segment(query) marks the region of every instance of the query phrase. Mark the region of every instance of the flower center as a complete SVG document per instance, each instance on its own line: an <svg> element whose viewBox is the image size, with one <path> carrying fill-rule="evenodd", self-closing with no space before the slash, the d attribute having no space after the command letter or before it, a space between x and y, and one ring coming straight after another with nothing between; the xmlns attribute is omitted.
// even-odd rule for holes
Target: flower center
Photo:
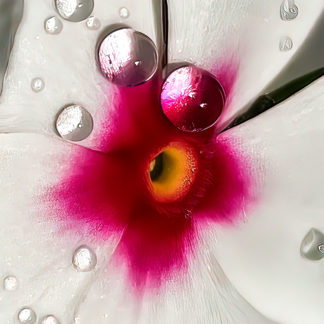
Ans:
<svg viewBox="0 0 324 324"><path fill-rule="evenodd" d="M190 190L195 179L198 169L198 159L196 153L192 147L186 143L176 142L172 142L158 152L150 162L147 171L147 177L150 191L155 200L162 202L174 202L186 196Z"/></svg>

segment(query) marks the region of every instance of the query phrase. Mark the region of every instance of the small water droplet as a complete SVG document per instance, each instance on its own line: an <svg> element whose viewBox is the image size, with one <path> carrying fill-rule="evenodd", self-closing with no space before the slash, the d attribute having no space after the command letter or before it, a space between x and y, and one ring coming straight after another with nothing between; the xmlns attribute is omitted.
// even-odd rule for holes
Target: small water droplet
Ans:
<svg viewBox="0 0 324 324"><path fill-rule="evenodd" d="M156 72L158 63L157 56L157 50L152 40L145 35L128 28L123 28L115 31L106 36L99 46L98 60L101 71L106 77L110 81L121 86L135 86L143 83L149 80Z"/></svg>
<svg viewBox="0 0 324 324"><path fill-rule="evenodd" d="M93 16L91 16L87 19L86 24L87 28L89 28L91 30L96 30L100 28L101 24L99 19Z"/></svg>
<svg viewBox="0 0 324 324"><path fill-rule="evenodd" d="M286 36L280 39L279 47L280 51L288 51L292 49L293 45L292 39L290 37Z"/></svg>
<svg viewBox="0 0 324 324"><path fill-rule="evenodd" d="M202 109L206 109L208 106L208 104L206 103L201 103L200 106Z"/></svg>
<svg viewBox="0 0 324 324"><path fill-rule="evenodd" d="M26 307L25 307L21 309L18 314L18 321L23 324L32 324L36 323L36 321L37 317L35 312L30 308Z"/></svg>
<svg viewBox="0 0 324 324"><path fill-rule="evenodd" d="M280 7L280 13L281 19L286 21L288 20L292 20L296 18L298 14L298 8L296 5L294 0L283 0L283 1Z"/></svg>
<svg viewBox="0 0 324 324"><path fill-rule="evenodd" d="M60 321L53 315L49 315L45 316L41 321L40 324L60 324Z"/></svg>
<svg viewBox="0 0 324 324"><path fill-rule="evenodd" d="M71 105L64 108L58 116L56 123L56 128L61 137L67 140L72 141L79 141L83 140L88 137L91 133L93 129L93 120L91 114L84 108L78 105Z"/></svg>
<svg viewBox="0 0 324 324"><path fill-rule="evenodd" d="M19 285L17 278L14 276L10 275L6 277L5 277L3 281L3 288L8 291L15 291L18 287L18 283Z"/></svg>
<svg viewBox="0 0 324 324"><path fill-rule="evenodd" d="M34 92L39 92L43 90L45 85L44 81L40 78L34 78L31 83L31 87Z"/></svg>
<svg viewBox="0 0 324 324"><path fill-rule="evenodd" d="M314 228L313 228L308 231L308 232L303 239L301 243L300 250L301 255L306 258L310 260L319 260L323 258L324 258L324 234L318 230Z"/></svg>
<svg viewBox="0 0 324 324"><path fill-rule="evenodd" d="M82 246L81 246L77 249L76 250L73 255L72 262L76 270L82 272L88 272L94 269L97 263L97 258L94 252L88 247L84 245Z"/></svg>
<svg viewBox="0 0 324 324"><path fill-rule="evenodd" d="M84 20L90 16L93 10L94 6L94 1L92 0L55 0L57 10L61 17L71 22L79 22L83 20Z"/></svg>
<svg viewBox="0 0 324 324"><path fill-rule="evenodd" d="M322 244L318 246L318 250L322 253L324 254L324 244Z"/></svg>
<svg viewBox="0 0 324 324"><path fill-rule="evenodd" d="M120 17L125 19L129 17L129 11L126 7L122 7L119 9L119 13Z"/></svg>
<svg viewBox="0 0 324 324"><path fill-rule="evenodd" d="M45 20L44 25L45 31L50 34L54 35L58 34L62 31L63 27L63 25L60 19L54 16Z"/></svg>
<svg viewBox="0 0 324 324"><path fill-rule="evenodd" d="M190 92L188 96L191 98L195 98L196 94L196 92Z"/></svg>

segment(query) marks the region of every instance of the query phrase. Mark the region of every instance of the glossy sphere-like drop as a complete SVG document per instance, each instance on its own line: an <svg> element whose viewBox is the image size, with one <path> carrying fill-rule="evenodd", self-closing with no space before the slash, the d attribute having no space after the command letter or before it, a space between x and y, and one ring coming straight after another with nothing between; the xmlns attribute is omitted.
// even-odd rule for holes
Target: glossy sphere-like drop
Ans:
<svg viewBox="0 0 324 324"><path fill-rule="evenodd" d="M172 124L181 130L188 132L197 132L202 131L214 125L221 113L225 102L225 98L223 90L220 84L211 74L204 70L193 66L184 66L172 72L164 82L160 98L163 111Z"/></svg>
<svg viewBox="0 0 324 324"><path fill-rule="evenodd" d="M3 281L3 288L8 291L15 291L18 287L18 281L16 277L11 275L5 277Z"/></svg>
<svg viewBox="0 0 324 324"><path fill-rule="evenodd" d="M73 265L77 271L82 272L88 272L94 269L97 263L97 258L95 253L88 247L83 245L84 246L81 246L74 252L72 260Z"/></svg>
<svg viewBox="0 0 324 324"><path fill-rule="evenodd" d="M32 324L36 323L37 317L35 312L31 309L26 307L26 308L21 309L18 314L18 319L19 323L26 324Z"/></svg>
<svg viewBox="0 0 324 324"><path fill-rule="evenodd" d="M324 254L323 254L321 246L323 246L324 244L324 234L318 230L314 228L311 228L305 236L302 241L300 248L300 252L303 257L308 259L311 260L319 260L323 258L324 258Z"/></svg>
<svg viewBox="0 0 324 324"><path fill-rule="evenodd" d="M55 0L57 10L61 17L71 22L79 22L83 20L84 20L90 16L93 10L94 6L94 1L92 0Z"/></svg>
<svg viewBox="0 0 324 324"><path fill-rule="evenodd" d="M100 68L102 72L106 77L110 81L121 86L135 86L143 83L147 81L153 76L157 69L157 50L152 40L145 35L128 28L122 28L111 33L102 41L99 47L98 59Z"/></svg>
<svg viewBox="0 0 324 324"><path fill-rule="evenodd" d="M41 321L40 324L60 324L60 322L55 316L51 315L49 315L45 316Z"/></svg>

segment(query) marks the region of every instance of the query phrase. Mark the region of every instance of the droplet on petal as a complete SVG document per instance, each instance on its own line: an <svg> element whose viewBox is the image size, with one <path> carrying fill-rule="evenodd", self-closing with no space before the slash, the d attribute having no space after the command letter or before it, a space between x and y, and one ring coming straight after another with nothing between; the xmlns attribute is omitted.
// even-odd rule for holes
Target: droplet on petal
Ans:
<svg viewBox="0 0 324 324"><path fill-rule="evenodd" d="M34 78L31 83L31 87L34 92L39 92L43 90L45 85L43 80L40 78Z"/></svg>
<svg viewBox="0 0 324 324"><path fill-rule="evenodd" d="M46 32L53 35L58 34L62 31L63 27L63 25L60 19L54 16L55 17L51 17L45 20L44 27Z"/></svg>
<svg viewBox="0 0 324 324"><path fill-rule="evenodd" d="M78 105L72 105L63 109L59 115L56 121L56 128L61 137L67 140L72 141L80 141L86 139L91 133L93 129L93 120L91 114L84 108Z"/></svg>
<svg viewBox="0 0 324 324"><path fill-rule="evenodd" d="M151 39L145 35L128 28L123 28L113 32L106 36L99 46L98 58L100 69L107 79L116 84L122 86L135 86L143 83L149 80L156 72L158 64L156 47Z"/></svg>
<svg viewBox="0 0 324 324"><path fill-rule="evenodd" d="M77 271L82 272L88 272L94 269L97 263L97 258L95 254L89 247L85 246L81 246L74 252L72 260L73 265Z"/></svg>
<svg viewBox="0 0 324 324"><path fill-rule="evenodd" d="M93 16L91 16L87 19L86 24L87 28L91 30L96 30L100 28L101 24L99 19Z"/></svg>
<svg viewBox="0 0 324 324"><path fill-rule="evenodd" d="M309 230L309 231L305 236L301 244L300 251L302 256L310 260L319 260L323 258L324 258L324 253L322 252L320 247L324 245L324 234L318 230L313 228Z"/></svg>
<svg viewBox="0 0 324 324"><path fill-rule="evenodd" d="M37 317L35 312L30 308L26 307L25 307L21 309L18 314L18 321L23 324L32 324L36 323L36 321Z"/></svg>
<svg viewBox="0 0 324 324"><path fill-rule="evenodd" d="M287 36L280 38L280 40L279 47L280 51L288 51L293 48L293 43L291 38Z"/></svg>
<svg viewBox="0 0 324 324"><path fill-rule="evenodd" d="M296 5L294 0L284 0L281 5L280 8L280 13L281 19L286 21L288 20L292 20L296 18L298 14L298 8Z"/></svg>
<svg viewBox="0 0 324 324"><path fill-rule="evenodd" d="M3 288L8 291L15 291L18 287L18 281L16 277L11 275L5 277L3 281Z"/></svg>
<svg viewBox="0 0 324 324"><path fill-rule="evenodd" d="M45 316L41 321L40 324L60 324L60 322L56 317L52 315L47 315L49 316Z"/></svg>
<svg viewBox="0 0 324 324"><path fill-rule="evenodd" d="M215 77L206 71L192 65L182 67L177 69L170 74L163 85L161 95L161 105L164 113L171 123L179 129L188 132L195 132L202 131L214 125L221 113L225 103L225 96L222 87Z"/></svg>
<svg viewBox="0 0 324 324"><path fill-rule="evenodd" d="M123 7L119 9L119 13L120 17L125 19L129 17L129 10L125 7Z"/></svg>
<svg viewBox="0 0 324 324"><path fill-rule="evenodd" d="M94 1L92 0L55 0L57 10L61 17L71 22L79 22L83 20L84 20L90 16L93 10L94 6Z"/></svg>

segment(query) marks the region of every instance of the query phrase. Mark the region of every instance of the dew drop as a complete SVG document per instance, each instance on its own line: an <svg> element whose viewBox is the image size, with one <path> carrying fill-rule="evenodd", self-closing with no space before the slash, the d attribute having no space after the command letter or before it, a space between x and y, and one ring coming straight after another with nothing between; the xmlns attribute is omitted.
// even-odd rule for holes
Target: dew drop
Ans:
<svg viewBox="0 0 324 324"><path fill-rule="evenodd" d="M322 244L318 246L318 250L322 253L324 254L324 244Z"/></svg>
<svg viewBox="0 0 324 324"><path fill-rule="evenodd" d="M36 321L37 317L35 312L30 308L26 307L25 307L21 309L18 314L18 321L23 324L32 324L36 323Z"/></svg>
<svg viewBox="0 0 324 324"><path fill-rule="evenodd" d="M165 81L162 88L160 100L163 111L166 116L174 126L181 130L189 132L195 132L202 131L214 125L221 113L225 102L225 97L224 92L219 82L208 72L193 65L181 67L172 72Z"/></svg>
<svg viewBox="0 0 324 324"><path fill-rule="evenodd" d="M48 33L53 35L58 34L62 31L63 27L63 25L60 19L54 16L45 20L44 25L45 31Z"/></svg>
<svg viewBox="0 0 324 324"><path fill-rule="evenodd" d="M14 276L10 275L6 277L5 277L3 281L3 288L8 291L14 291L18 288L19 282L18 284L18 279Z"/></svg>
<svg viewBox="0 0 324 324"><path fill-rule="evenodd" d="M292 20L296 18L298 14L298 8L296 5L294 0L283 0L283 1L280 7L280 13L281 19L285 21L290 20Z"/></svg>
<svg viewBox="0 0 324 324"><path fill-rule="evenodd" d="M125 19L129 17L129 11L126 7L122 7L119 9L119 13L120 17Z"/></svg>
<svg viewBox="0 0 324 324"><path fill-rule="evenodd" d="M67 140L72 141L80 141L86 139L91 133L93 129L93 120L91 114L84 108L78 105L71 105L64 108L60 113L57 118L56 123L56 128L61 137Z"/></svg>
<svg viewBox="0 0 324 324"><path fill-rule="evenodd" d="M100 20L97 18L93 16L90 16L86 21L86 25L88 29L92 30L96 30L100 28L101 26Z"/></svg>
<svg viewBox="0 0 324 324"><path fill-rule="evenodd" d="M44 81L40 78L34 78L31 83L31 87L34 92L39 92L43 90L45 85Z"/></svg>
<svg viewBox="0 0 324 324"><path fill-rule="evenodd" d="M93 10L94 6L94 1L92 0L55 0L55 2L57 10L61 17L71 22L79 22L83 20L84 20L90 16Z"/></svg>
<svg viewBox="0 0 324 324"><path fill-rule="evenodd" d="M319 260L323 258L324 258L324 234L318 230L314 228L313 228L308 231L308 232L303 239L301 243L300 250L301 255L306 258L310 260Z"/></svg>
<svg viewBox="0 0 324 324"><path fill-rule="evenodd" d="M81 246L77 249L76 250L73 255L72 262L76 270L82 272L88 272L94 269L97 263L97 258L94 252L88 247L84 245L82 246Z"/></svg>
<svg viewBox="0 0 324 324"><path fill-rule="evenodd" d="M135 86L143 83L149 80L156 72L158 63L157 58L157 51L155 46L151 39L145 35L128 28L123 28L113 32L104 38L104 39L99 46L98 59L99 65L102 72L108 80L121 86Z"/></svg>
<svg viewBox="0 0 324 324"><path fill-rule="evenodd" d="M280 41L279 46L280 51L288 51L292 49L293 45L292 39L290 37L286 36L284 37L282 37Z"/></svg>
<svg viewBox="0 0 324 324"><path fill-rule="evenodd" d="M60 324L60 321L53 315L49 315L45 316L41 321L40 324Z"/></svg>

